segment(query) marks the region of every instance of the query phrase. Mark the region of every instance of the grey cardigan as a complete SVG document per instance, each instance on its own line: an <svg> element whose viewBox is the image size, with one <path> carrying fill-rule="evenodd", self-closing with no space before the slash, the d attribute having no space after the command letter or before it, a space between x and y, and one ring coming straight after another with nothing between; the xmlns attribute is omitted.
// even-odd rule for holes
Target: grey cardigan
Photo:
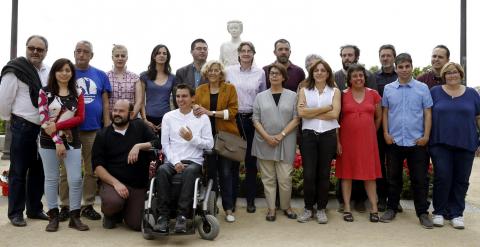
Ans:
<svg viewBox="0 0 480 247"><path fill-rule="evenodd" d="M276 105L272 95L271 88L258 94L255 99L253 107L253 120L260 122L267 133L273 135L280 133L297 114L296 105L297 101L297 97L296 93L288 89L284 89L281 95L278 105ZM296 137L297 131L293 130L275 147L270 146L256 130L252 146L252 155L260 159L266 160L281 161L286 163L293 164L296 148Z"/></svg>

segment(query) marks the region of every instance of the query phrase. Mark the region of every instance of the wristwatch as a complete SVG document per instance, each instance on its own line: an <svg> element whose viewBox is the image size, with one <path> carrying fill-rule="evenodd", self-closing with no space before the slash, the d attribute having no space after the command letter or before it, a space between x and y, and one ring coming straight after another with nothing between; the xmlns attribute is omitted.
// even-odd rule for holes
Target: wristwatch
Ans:
<svg viewBox="0 0 480 247"><path fill-rule="evenodd" d="M282 131L281 134L284 138L286 135L286 133Z"/></svg>
<svg viewBox="0 0 480 247"><path fill-rule="evenodd" d="M217 111L210 111L212 112L212 116L215 116L216 112Z"/></svg>

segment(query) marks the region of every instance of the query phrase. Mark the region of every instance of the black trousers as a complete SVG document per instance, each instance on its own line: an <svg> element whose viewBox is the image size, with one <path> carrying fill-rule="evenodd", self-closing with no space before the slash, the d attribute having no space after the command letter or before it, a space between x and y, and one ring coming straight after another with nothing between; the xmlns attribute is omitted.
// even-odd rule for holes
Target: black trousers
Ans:
<svg viewBox="0 0 480 247"><path fill-rule="evenodd" d="M193 199L194 191L195 179L201 175L202 166L194 163L190 163L182 172L183 180L177 205L177 215L181 215L186 217L190 215L191 210L193 206ZM158 168L156 176L157 180L156 186L158 198L158 211L160 216L168 217L170 212L169 206L171 202L172 178L177 172L171 164L166 163L162 165Z"/></svg>
<svg viewBox="0 0 480 247"><path fill-rule="evenodd" d="M337 145L336 135L336 129L320 133L311 130L302 130L302 156L304 184L304 196L305 208L311 211L316 203L317 205L317 209L325 209L328 202L328 195L330 180L331 161L335 158Z"/></svg>
<svg viewBox="0 0 480 247"><path fill-rule="evenodd" d="M242 137L247 140L247 147L245 159L245 169L246 173L244 182L246 189L246 197L247 203L253 203L256 196L257 188L257 173L258 173L256 157L252 156L251 153L252 144L255 131L252 120L252 114L250 113L244 114L238 113L236 118L239 131Z"/></svg>
<svg viewBox="0 0 480 247"><path fill-rule="evenodd" d="M403 163L406 158L410 175L411 186L413 191L414 203L417 216L428 212L429 202L427 199L428 195L428 189L425 185L428 181L428 168L426 160L428 158L427 151L425 146L420 146L404 147L393 144L388 147L389 154L388 156L389 160L387 168L388 195L387 206L388 209L397 210L403 185Z"/></svg>

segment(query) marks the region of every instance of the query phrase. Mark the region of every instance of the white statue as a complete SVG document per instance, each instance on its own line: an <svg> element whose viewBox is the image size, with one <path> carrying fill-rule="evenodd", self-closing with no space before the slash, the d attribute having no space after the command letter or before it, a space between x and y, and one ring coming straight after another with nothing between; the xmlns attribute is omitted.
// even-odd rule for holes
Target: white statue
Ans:
<svg viewBox="0 0 480 247"><path fill-rule="evenodd" d="M231 40L222 44L220 48L220 56L219 60L226 66L234 65L239 64L238 58L238 54L237 50L239 45L241 42L240 36L243 31L243 22L236 20L232 20L227 23L227 29L231 36Z"/></svg>

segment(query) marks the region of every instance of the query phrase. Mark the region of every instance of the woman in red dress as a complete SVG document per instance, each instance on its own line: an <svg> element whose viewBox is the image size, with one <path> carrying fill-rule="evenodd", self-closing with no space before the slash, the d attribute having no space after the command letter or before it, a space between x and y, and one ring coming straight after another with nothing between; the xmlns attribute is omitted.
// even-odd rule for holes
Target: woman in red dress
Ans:
<svg viewBox="0 0 480 247"><path fill-rule="evenodd" d="M377 91L365 87L366 76L366 72L364 67L360 65L351 65L348 70L347 75L347 81L349 88L345 90L342 99L341 115L337 149L336 176L342 180L342 193L345 204L343 217L345 221L352 222L353 218L350 207L350 201L352 184L352 180L364 180L365 188L371 205L370 222L378 222L378 216L376 186L376 179L381 177L381 170L377 142L376 132L380 125L381 121L381 109L380 104L381 98Z"/></svg>

